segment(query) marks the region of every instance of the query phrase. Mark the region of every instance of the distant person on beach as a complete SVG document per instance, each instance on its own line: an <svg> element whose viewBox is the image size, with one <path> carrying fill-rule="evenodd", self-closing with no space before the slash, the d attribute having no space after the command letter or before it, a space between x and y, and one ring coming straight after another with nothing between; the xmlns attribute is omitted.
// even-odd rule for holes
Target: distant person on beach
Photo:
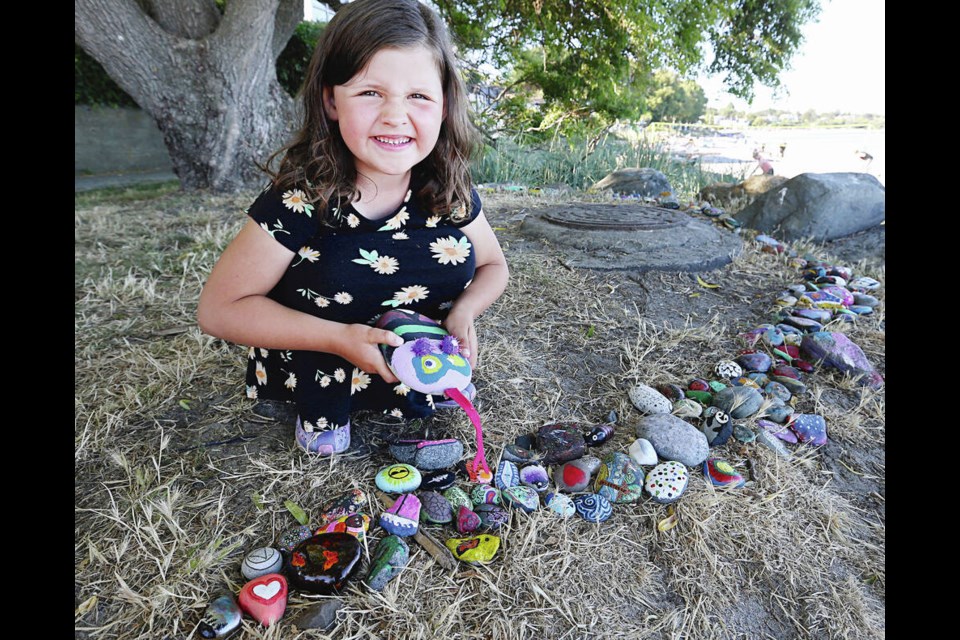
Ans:
<svg viewBox="0 0 960 640"><path fill-rule="evenodd" d="M759 168L763 175L774 175L774 169L771 162L761 154L760 150L755 149L753 152L753 158L757 160L758 164L751 173L751 176L755 174Z"/></svg>
<svg viewBox="0 0 960 640"><path fill-rule="evenodd" d="M780 159L783 159L787 145L787 144L788 143L784 142L779 145L779 155Z"/></svg>
<svg viewBox="0 0 960 640"><path fill-rule="evenodd" d="M859 159L865 162L864 169L865 170L869 167L873 160L873 156L869 153L865 151L857 150L856 149L855 153Z"/></svg>

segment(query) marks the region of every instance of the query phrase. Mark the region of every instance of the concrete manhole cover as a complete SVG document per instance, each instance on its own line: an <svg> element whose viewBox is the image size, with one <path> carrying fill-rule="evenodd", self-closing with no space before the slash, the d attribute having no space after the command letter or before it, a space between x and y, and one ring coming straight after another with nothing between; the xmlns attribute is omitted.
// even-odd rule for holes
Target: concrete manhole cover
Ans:
<svg viewBox="0 0 960 640"><path fill-rule="evenodd" d="M739 236L708 221L700 220L680 211L638 204L616 204L572 203L541 208L530 213L522 222L519 229L522 234L547 241L569 251L563 262L570 266L603 270L635 270L708 271L727 264L740 252L742 242Z"/></svg>

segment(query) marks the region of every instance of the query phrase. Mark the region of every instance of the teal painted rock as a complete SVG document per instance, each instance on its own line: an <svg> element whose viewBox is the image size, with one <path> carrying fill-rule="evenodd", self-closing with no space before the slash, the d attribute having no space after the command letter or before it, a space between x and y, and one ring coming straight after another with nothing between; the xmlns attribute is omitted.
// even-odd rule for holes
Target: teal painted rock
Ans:
<svg viewBox="0 0 960 640"><path fill-rule="evenodd" d="M219 596L212 601L207 607L198 626L198 633L203 638L226 638L240 627L242 619L242 612L232 594L227 593Z"/></svg>
<svg viewBox="0 0 960 640"><path fill-rule="evenodd" d="M367 585L374 591L382 591L392 579L399 575L409 560L409 547L403 538L391 535L380 540L374 553L366 581Z"/></svg>
<svg viewBox="0 0 960 640"><path fill-rule="evenodd" d="M613 452L603 457L594 485L595 492L613 503L627 503L636 501L642 497L644 476L643 470L634 464L628 455L618 452Z"/></svg>
<svg viewBox="0 0 960 640"><path fill-rule="evenodd" d="M549 510L559 515L564 518L568 518L576 514L576 508L574 502L570 497L560 493L548 492L545 497L545 504Z"/></svg>
<svg viewBox="0 0 960 640"><path fill-rule="evenodd" d="M649 494L655 501L665 504L674 502L680 498L686 490L689 479L689 474L685 465L675 461L669 461L656 466L647 476L644 487Z"/></svg>
<svg viewBox="0 0 960 640"><path fill-rule="evenodd" d="M502 491L501 497L508 506L521 509L526 513L530 513L539 507L539 495L533 488L523 485L510 487Z"/></svg>
<svg viewBox="0 0 960 640"><path fill-rule="evenodd" d="M399 463L388 466L379 471L375 478L376 485L383 491L387 493L409 493L414 491L420 486L422 479L421 472L409 464Z"/></svg>
<svg viewBox="0 0 960 640"><path fill-rule="evenodd" d="M509 460L501 460L494 475L494 484L498 489L502 491L510 487L520 484L519 470L517 464Z"/></svg>
<svg viewBox="0 0 960 640"><path fill-rule="evenodd" d="M447 547L459 561L473 564L483 564L491 561L499 549L500 537L490 534L481 534L481 535L464 538L452 538L445 541Z"/></svg>

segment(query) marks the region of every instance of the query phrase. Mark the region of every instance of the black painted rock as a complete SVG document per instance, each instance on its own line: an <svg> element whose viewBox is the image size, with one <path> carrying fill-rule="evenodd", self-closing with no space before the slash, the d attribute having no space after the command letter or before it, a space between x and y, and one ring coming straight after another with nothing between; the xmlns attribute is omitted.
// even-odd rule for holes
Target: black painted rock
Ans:
<svg viewBox="0 0 960 640"><path fill-rule="evenodd" d="M357 537L344 532L334 532L315 535L301 543L291 552L285 567L285 572L290 582L291 586L302 591L319 594L329 594L340 589L359 570L363 547Z"/></svg>
<svg viewBox="0 0 960 640"><path fill-rule="evenodd" d="M422 474L422 481L419 489L423 491L442 491L452 486L456 480L456 475L453 471L445 470L437 470Z"/></svg>
<svg viewBox="0 0 960 640"><path fill-rule="evenodd" d="M586 451L586 444L582 432L582 427L576 423L556 423L542 426L538 431L537 438L537 449L543 453L543 462L547 464L554 464L561 463L582 457Z"/></svg>

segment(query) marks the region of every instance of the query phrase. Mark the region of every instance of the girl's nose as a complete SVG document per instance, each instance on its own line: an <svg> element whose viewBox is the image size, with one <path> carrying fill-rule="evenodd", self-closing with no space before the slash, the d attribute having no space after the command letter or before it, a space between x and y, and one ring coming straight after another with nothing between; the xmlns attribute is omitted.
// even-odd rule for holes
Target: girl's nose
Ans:
<svg viewBox="0 0 960 640"><path fill-rule="evenodd" d="M401 100L387 100L384 105L381 116L384 123L394 125L399 125L406 124L407 120L406 110Z"/></svg>

